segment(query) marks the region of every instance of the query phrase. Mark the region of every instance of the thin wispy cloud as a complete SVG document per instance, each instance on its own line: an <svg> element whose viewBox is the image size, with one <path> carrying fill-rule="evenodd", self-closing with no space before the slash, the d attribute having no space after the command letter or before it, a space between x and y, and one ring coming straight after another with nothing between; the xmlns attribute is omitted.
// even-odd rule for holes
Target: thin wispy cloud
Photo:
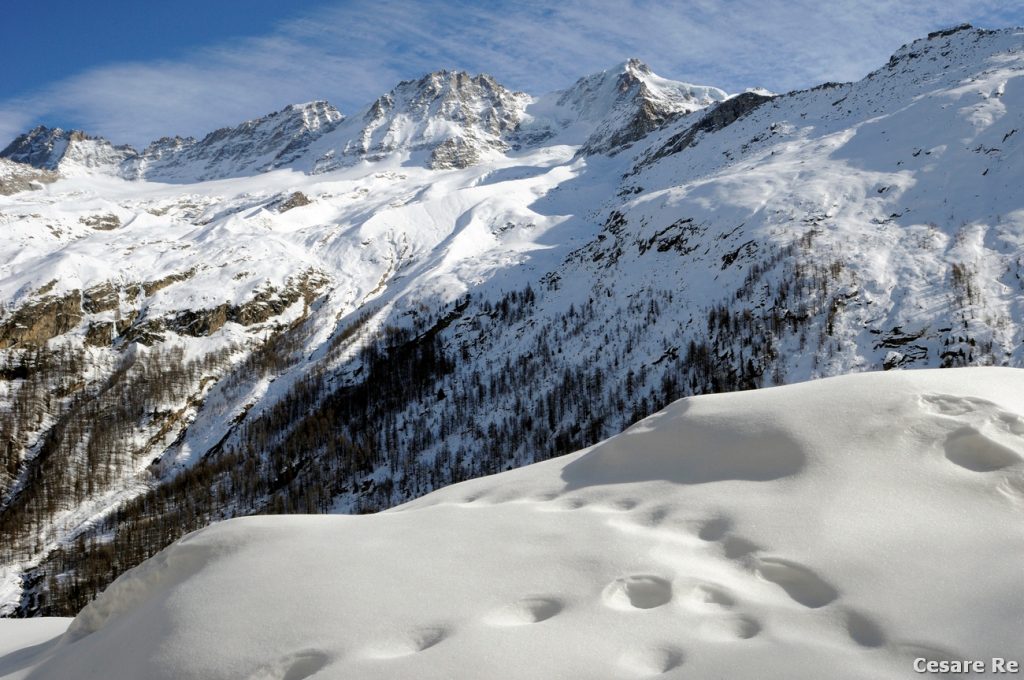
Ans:
<svg viewBox="0 0 1024 680"><path fill-rule="evenodd" d="M629 57L639 57L664 76L736 91L757 86L781 92L830 80L854 80L883 64L895 48L936 28L967 20L987 28L1024 24L1024 10L993 0L914 3L875 0L838 2L749 0L673 2L661 0L566 0L556 6L549 2L491 3L376 1L347 2L282 24L272 34L213 45L176 60L120 64L72 74L20 98L0 101L0 146L34 122L61 122L122 142L140 145L167 134L197 135L301 101L326 98L350 115L401 80L443 67L490 73L507 86L537 94L568 86L579 76L609 67Z"/></svg>

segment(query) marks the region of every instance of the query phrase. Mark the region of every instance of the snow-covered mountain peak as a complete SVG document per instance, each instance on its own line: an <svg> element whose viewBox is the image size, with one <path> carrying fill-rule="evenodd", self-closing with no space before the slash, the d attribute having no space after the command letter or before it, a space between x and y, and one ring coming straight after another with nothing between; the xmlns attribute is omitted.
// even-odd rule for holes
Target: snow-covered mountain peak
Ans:
<svg viewBox="0 0 1024 680"><path fill-rule="evenodd" d="M119 165L125 160L138 154L131 146L116 146L104 138L91 136L80 130L67 130L40 125L18 137L0 153L0 157L46 170L55 170L69 176L85 174L117 174Z"/></svg>
<svg viewBox="0 0 1024 680"><path fill-rule="evenodd" d="M0 158L0 196L9 195L23 191L37 189L43 185L54 182L59 176L54 172L35 168L29 165Z"/></svg>
<svg viewBox="0 0 1024 680"><path fill-rule="evenodd" d="M519 125L524 107L531 99L524 93L510 91L487 74L472 75L466 72L442 70L426 74L419 79L403 81L330 137L314 165L316 171L325 171L366 158L378 159L395 152L425 152L427 165L434 168L466 167L477 162L489 152L506 150L504 138Z"/></svg>
<svg viewBox="0 0 1024 680"><path fill-rule="evenodd" d="M131 179L146 179L177 182L225 178L254 174L291 163L303 155L311 142L337 126L345 118L336 108L323 100L303 104L293 104L271 114L211 132L199 140L192 137L164 137L151 143L141 154L130 146L116 146L105 139L89 135L81 131L39 126L18 137L0 153L0 157L47 170L56 170L67 176L90 174L109 174Z"/></svg>
<svg viewBox="0 0 1024 680"><path fill-rule="evenodd" d="M344 118L340 111L326 101L315 101L302 104L294 104L262 117L246 121L234 127L224 127L208 134L198 141L193 138L165 138L153 143L125 172L128 177L175 181L211 179L252 174L286 165L301 157L308 149L311 142L335 128Z"/></svg>
<svg viewBox="0 0 1024 680"><path fill-rule="evenodd" d="M1021 55L1024 28L1011 28L995 30L972 27L969 23L933 32L924 37L904 45L893 54L886 65L869 76L873 77L883 74L915 74L915 82L926 83L935 78L961 75L965 73L973 75L983 63L993 61L1005 63L1013 59L1010 55Z"/></svg>
<svg viewBox="0 0 1024 680"><path fill-rule="evenodd" d="M714 87L693 85L660 77L639 59L632 58L610 69L581 78L570 88L539 98L528 110L531 119L524 126L524 137L528 142L545 140L555 136L565 143L582 145L582 151L587 154L616 153L674 118L706 107L729 97L724 91Z"/></svg>
<svg viewBox="0 0 1024 680"><path fill-rule="evenodd" d="M43 125L39 125L20 135L0 152L0 157L39 168L52 170L56 168L61 156L66 148L70 134L60 128L52 128Z"/></svg>

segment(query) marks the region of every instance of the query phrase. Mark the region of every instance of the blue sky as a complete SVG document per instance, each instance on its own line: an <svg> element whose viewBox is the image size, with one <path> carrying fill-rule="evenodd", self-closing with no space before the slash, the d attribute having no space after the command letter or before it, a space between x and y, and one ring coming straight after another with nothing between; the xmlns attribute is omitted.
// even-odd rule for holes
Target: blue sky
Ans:
<svg viewBox="0 0 1024 680"><path fill-rule="evenodd" d="M0 146L35 123L74 127L139 146L166 134L198 135L299 102L326 98L348 114L354 113L401 80L443 67L490 73L507 86L537 94L568 86L579 76L599 71L635 55L663 76L738 92L752 86L784 91L826 81L857 79L883 64L900 45L938 28L965 21L989 28L1024 25L1024 4L994 0L896 3L890 0L748 0L669 2L662 0L563 0L559 2L402 2L395 0L174 0L105 0L99 3L37 0L33 3L0 0L4 29L0 53Z"/></svg>

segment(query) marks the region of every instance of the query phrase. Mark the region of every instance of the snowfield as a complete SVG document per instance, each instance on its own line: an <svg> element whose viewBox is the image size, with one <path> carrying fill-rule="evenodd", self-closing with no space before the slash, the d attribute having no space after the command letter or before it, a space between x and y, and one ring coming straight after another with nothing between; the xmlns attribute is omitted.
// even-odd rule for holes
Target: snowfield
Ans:
<svg viewBox="0 0 1024 680"><path fill-rule="evenodd" d="M1024 371L1005 367L858 374L777 388L683 399L602 443L568 456L456 485L377 515L253 517L222 522L189 535L122 577L77 616L61 639L0 657L0 676L22 678L301 680L305 678L635 678L911 678L915 659L1024 659ZM4 622L5 644L9 630L39 622Z"/></svg>

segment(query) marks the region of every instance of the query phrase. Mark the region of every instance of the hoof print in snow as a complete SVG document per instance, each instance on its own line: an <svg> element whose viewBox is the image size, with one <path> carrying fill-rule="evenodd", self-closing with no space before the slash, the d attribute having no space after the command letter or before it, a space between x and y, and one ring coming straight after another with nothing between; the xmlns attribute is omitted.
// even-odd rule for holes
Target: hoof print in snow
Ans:
<svg viewBox="0 0 1024 680"><path fill-rule="evenodd" d="M760 633L762 629L761 623L753 617L742 615L730 615L720 618L710 618L702 622L699 626L699 631L702 638L707 640L730 641L751 639Z"/></svg>
<svg viewBox="0 0 1024 680"><path fill-rule="evenodd" d="M781 587L792 600L808 608L820 608L834 601L838 596L838 591L807 567L791 561L774 558L760 558L757 563L756 572L760 577Z"/></svg>
<svg viewBox="0 0 1024 680"><path fill-rule="evenodd" d="M403 636L397 637L372 648L367 655L371 658L384 659L404 657L424 651L435 646L447 638L450 633L448 628L441 626L432 626L413 630Z"/></svg>
<svg viewBox="0 0 1024 680"><path fill-rule="evenodd" d="M486 621L492 625L501 626L514 626L525 625L542 622L552 618L561 612L564 608L564 603L556 598L546 597L528 597L495 611L487 617Z"/></svg>
<svg viewBox="0 0 1024 680"><path fill-rule="evenodd" d="M945 454L948 460L961 467L976 472L989 472L1002 469L1022 462L1020 454L972 427L963 427L950 434L945 443Z"/></svg>
<svg viewBox="0 0 1024 680"><path fill-rule="evenodd" d="M325 653L317 650L304 650L287 655L272 663L264 666L248 676L246 680L303 680L317 673L327 665L329 658Z"/></svg>
<svg viewBox="0 0 1024 680"><path fill-rule="evenodd" d="M946 423L950 418L962 425L947 435L944 445L945 456L951 462L972 472L991 472L1015 465L1024 460L1024 419L1015 414L1005 411L993 402L983 399L943 394L921 395L920 402L923 409L940 417Z"/></svg>
<svg viewBox="0 0 1024 680"><path fill-rule="evenodd" d="M707 583L694 585L686 597L686 602L699 608L730 609L736 604L736 600L730 592L723 587Z"/></svg>
<svg viewBox="0 0 1024 680"><path fill-rule="evenodd" d="M855 610L849 609L845 612L845 625L850 638L857 644L863 647L872 648L883 647L886 643L886 637L880 626L869 617Z"/></svg>
<svg viewBox="0 0 1024 680"><path fill-rule="evenodd" d="M718 541L725 537L732 526L732 521L727 517L721 516L709 520L702 524L698 532L698 537L705 541Z"/></svg>
<svg viewBox="0 0 1024 680"><path fill-rule="evenodd" d="M670 582L661 577L649 575L633 575L617 579L605 588L603 594L604 602L610 607L621 610L642 609L652 609L666 604L672 600L672 586Z"/></svg>
<svg viewBox="0 0 1024 680"><path fill-rule="evenodd" d="M654 676L666 673L682 665L686 659L682 651L672 646L661 646L657 647L643 648L627 651L621 656L619 664L621 668L636 677Z"/></svg>

